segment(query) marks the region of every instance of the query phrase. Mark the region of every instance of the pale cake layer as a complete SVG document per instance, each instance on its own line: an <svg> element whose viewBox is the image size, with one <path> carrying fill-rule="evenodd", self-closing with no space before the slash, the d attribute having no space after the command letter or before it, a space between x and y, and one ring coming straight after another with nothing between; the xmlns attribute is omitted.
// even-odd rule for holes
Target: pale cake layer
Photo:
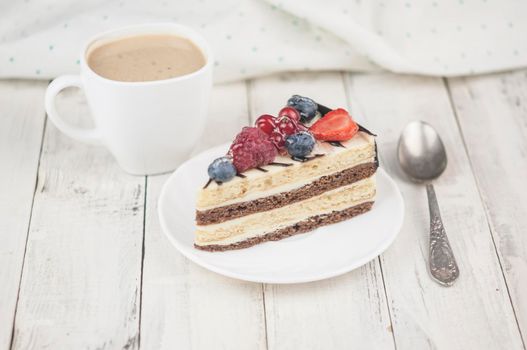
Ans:
<svg viewBox="0 0 527 350"><path fill-rule="evenodd" d="M221 223L202 226L197 225L195 244L199 246L214 245L227 245L247 240L294 225L311 217L323 215L347 209L368 202L373 202L376 190L375 177L371 177L334 190L325 192L320 195L276 209L260 213L253 214Z"/></svg>
<svg viewBox="0 0 527 350"><path fill-rule="evenodd" d="M306 185L323 176L342 171L360 164L375 162L376 153L374 137L364 132L360 132L350 140L342 143L344 147L337 147L325 142L318 142L312 153L325 155L306 162L297 162L288 157L278 156L274 162L292 164L292 166L284 167L270 165L263 167L267 172L254 169L244 172L245 178L236 177L230 181L220 185L213 182L205 189L200 190L197 201L197 209L203 211L219 206L223 206L239 202L249 201L259 198L293 190Z"/></svg>

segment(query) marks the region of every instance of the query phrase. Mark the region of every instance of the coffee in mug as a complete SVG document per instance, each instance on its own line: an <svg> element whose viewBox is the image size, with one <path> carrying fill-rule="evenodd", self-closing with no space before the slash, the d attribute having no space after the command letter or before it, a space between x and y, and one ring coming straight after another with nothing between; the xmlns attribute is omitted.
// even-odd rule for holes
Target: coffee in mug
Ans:
<svg viewBox="0 0 527 350"><path fill-rule="evenodd" d="M51 121L63 132L73 138L87 142L102 144L111 152L121 167L128 173L140 175L161 173L173 170L188 157L197 144L205 126L207 110L212 84L213 57L208 44L200 35L188 27L171 23L156 23L123 28L97 35L82 48L80 63L80 75L68 75L57 78L48 87L45 98L46 111ZM81 128L70 124L56 111L55 98L60 91L71 86L81 88L85 94L95 125L92 129Z"/></svg>
<svg viewBox="0 0 527 350"><path fill-rule="evenodd" d="M192 73L205 66L205 58L202 52L192 41L177 35L164 35L145 35L126 37L121 39L100 44L91 48L87 55L88 66L96 73L108 79L119 81L134 82L150 81L168 79Z"/></svg>

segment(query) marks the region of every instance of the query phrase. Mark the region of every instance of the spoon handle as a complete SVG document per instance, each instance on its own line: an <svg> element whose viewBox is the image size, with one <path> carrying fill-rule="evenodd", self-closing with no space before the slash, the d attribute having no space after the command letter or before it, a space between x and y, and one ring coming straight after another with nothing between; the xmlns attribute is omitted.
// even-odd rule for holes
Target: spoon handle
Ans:
<svg viewBox="0 0 527 350"><path fill-rule="evenodd" d="M440 284L444 286L451 286L458 277L459 275L459 269L450 245L441 219L440 212L434 188L432 184L427 184L426 187L428 197L430 216L430 236L429 259L430 272L435 280Z"/></svg>

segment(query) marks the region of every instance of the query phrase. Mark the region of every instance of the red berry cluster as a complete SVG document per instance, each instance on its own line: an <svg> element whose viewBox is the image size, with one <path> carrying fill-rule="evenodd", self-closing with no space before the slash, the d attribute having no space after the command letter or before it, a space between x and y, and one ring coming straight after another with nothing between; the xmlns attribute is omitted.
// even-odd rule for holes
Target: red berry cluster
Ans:
<svg viewBox="0 0 527 350"><path fill-rule="evenodd" d="M284 107L279 113L277 118L266 114L259 117L256 121L256 127L263 131L268 136L270 140L275 146L280 153L285 153L285 141L286 137L295 133L306 130L306 129L300 122L300 115L298 111L291 107Z"/></svg>
<svg viewBox="0 0 527 350"><path fill-rule="evenodd" d="M256 127L244 127L241 132L237 135L230 148L228 154L232 157L235 168L240 173L246 170L271 163L279 152L285 154L285 138L290 135L307 129L300 122L300 115L297 110L291 107L284 107L279 113L277 118L270 115L263 115L258 118L255 123Z"/></svg>

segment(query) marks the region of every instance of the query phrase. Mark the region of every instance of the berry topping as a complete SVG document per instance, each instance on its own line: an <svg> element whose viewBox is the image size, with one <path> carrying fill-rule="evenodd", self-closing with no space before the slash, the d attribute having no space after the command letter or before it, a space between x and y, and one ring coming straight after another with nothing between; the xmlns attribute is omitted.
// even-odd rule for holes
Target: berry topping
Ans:
<svg viewBox="0 0 527 350"><path fill-rule="evenodd" d="M226 156L215 159L209 166L208 169L208 174L211 179L220 182L226 182L232 179L236 175L237 171L235 167L231 158Z"/></svg>
<svg viewBox="0 0 527 350"><path fill-rule="evenodd" d="M236 137L230 148L229 153L233 160L233 164L239 173L255 167L262 166L271 163L274 159L277 153L277 149L266 134L260 129L256 127L244 127L240 133Z"/></svg>
<svg viewBox="0 0 527 350"><path fill-rule="evenodd" d="M315 145L315 140L313 136L308 132L304 131L299 132L294 134L287 137L285 141L285 146L288 152L292 157L299 158L304 158L312 152Z"/></svg>
<svg viewBox="0 0 527 350"><path fill-rule="evenodd" d="M317 140L332 141L345 141L351 139L358 131L359 127L352 119L348 112L343 109L336 109L326 114L323 118L320 119L309 128L310 131Z"/></svg>
<svg viewBox="0 0 527 350"><path fill-rule="evenodd" d="M263 114L265 115L262 115L256 120L255 125L261 130L268 135L272 133L276 126L275 121L277 120L272 116L267 114Z"/></svg>
<svg viewBox="0 0 527 350"><path fill-rule="evenodd" d="M318 106L312 99L298 95L294 95L287 101L287 105L294 108L299 112L301 119L299 120L303 123L308 123L313 120L317 113Z"/></svg>
<svg viewBox="0 0 527 350"><path fill-rule="evenodd" d="M286 117L292 120L297 123L299 122L301 117L299 113L295 108L289 107L285 107L281 109L278 115L278 119L283 118L281 117Z"/></svg>
<svg viewBox="0 0 527 350"><path fill-rule="evenodd" d="M273 131L269 137L269 139L274 145L277 149L278 151L282 151L284 150L285 140L285 135L280 132L276 130L274 131Z"/></svg>
<svg viewBox="0 0 527 350"><path fill-rule="evenodd" d="M279 132L286 136L289 135L293 134L298 131L298 124L293 120L286 116L282 116L284 117L280 117L277 121L277 128Z"/></svg>
<svg viewBox="0 0 527 350"><path fill-rule="evenodd" d="M299 123L300 115L298 111L291 107L284 107L279 113L277 118L266 114L259 117L255 123L256 127L261 130L267 135L270 142L272 142L280 153L286 154L286 151L284 147L285 143L285 138L289 135L291 135L299 131L308 130L305 126Z"/></svg>

